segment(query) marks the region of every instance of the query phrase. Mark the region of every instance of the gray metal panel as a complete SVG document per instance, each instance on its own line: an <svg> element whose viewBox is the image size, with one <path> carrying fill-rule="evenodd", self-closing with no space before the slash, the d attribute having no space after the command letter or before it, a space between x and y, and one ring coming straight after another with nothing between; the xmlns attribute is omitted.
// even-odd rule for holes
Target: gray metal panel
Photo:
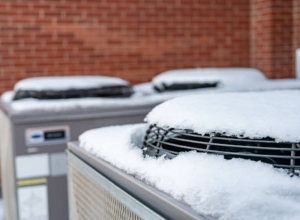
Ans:
<svg viewBox="0 0 300 220"><path fill-rule="evenodd" d="M48 195L49 215L49 220L66 220L69 218L68 215L68 193L67 180L67 176L61 176L57 177L54 177L48 178L47 182L48 188Z"/></svg>
<svg viewBox="0 0 300 220"><path fill-rule="evenodd" d="M40 122L36 123L32 123L20 124L14 127L13 134L15 138L15 152L15 156L29 154L28 150L35 148L35 150L30 152L37 153L58 152L63 152L66 148L66 143L54 144L46 144L39 146L27 147L25 141L25 130L28 128L36 128L48 126L57 126L66 125L70 127L70 132L71 136L69 140L74 141L78 140L78 136L87 130L106 126L115 125L125 124L138 123L142 122L144 118L146 113L139 115L131 115L127 116L121 115L113 117L99 118L88 119L66 120L52 120L51 122L45 123Z"/></svg>
<svg viewBox="0 0 300 220"><path fill-rule="evenodd" d="M15 186L16 182L15 181L14 156L13 134L12 132L13 128L10 122L8 117L0 110L0 119L1 123L0 128L0 145L1 153L0 151L1 161L1 172L2 190L4 201L4 210L7 220L17 220L17 214L16 195Z"/></svg>
<svg viewBox="0 0 300 220"><path fill-rule="evenodd" d="M133 106L116 106L108 107L104 106L94 107L83 109L71 109L63 110L59 112L20 112L14 113L9 103L4 103L0 101L0 108L10 119L13 123L18 124L29 123L46 122L50 122L54 120L76 120L81 119L104 118L112 118L122 116L130 116L145 115L153 108L157 105L162 102L157 102L149 104L146 103L144 104Z"/></svg>
<svg viewBox="0 0 300 220"><path fill-rule="evenodd" d="M163 220L163 218L144 205L117 186L71 153L68 154L69 174L69 181L74 194L72 194L68 197L72 200L71 204L72 214L72 220L88 219L92 220L107 219L123 219L138 220L142 219Z"/></svg>
<svg viewBox="0 0 300 220"><path fill-rule="evenodd" d="M4 114L8 116L8 118L11 112L11 108L10 105L5 103L0 100L0 108Z"/></svg>
<svg viewBox="0 0 300 220"><path fill-rule="evenodd" d="M56 153L51 153L50 156L50 164L51 176L59 176L66 175L67 173L67 166L66 161L67 161L65 152L60 152Z"/></svg>
<svg viewBox="0 0 300 220"><path fill-rule="evenodd" d="M186 220L191 219L212 220L213 218L207 216L201 215L197 213L188 206L177 201L167 195L144 183L130 176L102 160L98 158L78 147L78 143L68 143L68 148L70 152L71 152L83 161L115 184L151 209L167 219L184 219Z"/></svg>

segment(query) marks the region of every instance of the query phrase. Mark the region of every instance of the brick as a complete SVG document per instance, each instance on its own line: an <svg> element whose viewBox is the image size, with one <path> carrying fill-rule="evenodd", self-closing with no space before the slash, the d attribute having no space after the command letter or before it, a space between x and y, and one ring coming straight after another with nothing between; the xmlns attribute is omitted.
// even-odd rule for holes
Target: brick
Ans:
<svg viewBox="0 0 300 220"><path fill-rule="evenodd" d="M1 10L0 8L0 15L3 16L15 16L19 14L18 11L10 10Z"/></svg>
<svg viewBox="0 0 300 220"><path fill-rule="evenodd" d="M12 26L14 25L9 26L5 25L7 26L1 26L0 29L1 32L11 32L18 31L19 30L18 26Z"/></svg>
<svg viewBox="0 0 300 220"><path fill-rule="evenodd" d="M21 11L21 15L24 16L39 16L40 12L41 11L35 10L23 10L25 11Z"/></svg>
<svg viewBox="0 0 300 220"><path fill-rule="evenodd" d="M47 24L51 24L54 23L53 19L51 18L44 18L36 17L33 21L34 24L43 25Z"/></svg>
<svg viewBox="0 0 300 220"><path fill-rule="evenodd" d="M69 39L73 39L74 38L74 34L72 33L58 33L57 36L59 38Z"/></svg>
<svg viewBox="0 0 300 220"><path fill-rule="evenodd" d="M8 40L1 40L0 43L1 46L16 46L20 45L21 41L20 43L17 39L10 39Z"/></svg>
<svg viewBox="0 0 300 220"><path fill-rule="evenodd" d="M57 17L62 15L62 12L61 11L53 10L46 10L44 11L44 15L45 17L52 16L56 16Z"/></svg>
<svg viewBox="0 0 300 220"><path fill-rule="evenodd" d="M53 38L53 34L49 33L40 33L33 35L36 37L34 38L48 39L52 39Z"/></svg>
<svg viewBox="0 0 300 220"><path fill-rule="evenodd" d="M36 25L32 25L30 26L24 26L21 28L25 31L31 32L32 31L33 32L38 31L42 28L41 27Z"/></svg>
<svg viewBox="0 0 300 220"><path fill-rule="evenodd" d="M13 18L11 21L12 24L30 24L31 23L31 19L21 18Z"/></svg>
<svg viewBox="0 0 300 220"><path fill-rule="evenodd" d="M45 9L50 9L51 8L51 4L35 4L34 3L33 8L38 10Z"/></svg>
<svg viewBox="0 0 300 220"><path fill-rule="evenodd" d="M25 48L13 48L13 51L16 53L23 53L27 54L31 52L32 50L33 49Z"/></svg>

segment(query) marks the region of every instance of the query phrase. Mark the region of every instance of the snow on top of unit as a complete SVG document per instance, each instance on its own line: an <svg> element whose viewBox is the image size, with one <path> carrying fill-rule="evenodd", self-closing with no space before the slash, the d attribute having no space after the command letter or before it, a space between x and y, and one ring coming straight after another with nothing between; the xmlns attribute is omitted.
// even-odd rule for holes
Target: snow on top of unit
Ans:
<svg viewBox="0 0 300 220"><path fill-rule="evenodd" d="M63 76L61 77L42 77L30 78L22 80L17 83L14 88L15 91L22 90L33 90L37 91L46 90L50 90L61 91L73 89L86 89L103 87L104 86L127 85L129 83L119 78L114 77L98 76Z"/></svg>
<svg viewBox="0 0 300 220"><path fill-rule="evenodd" d="M146 119L149 123L164 127L183 129L191 129L195 132L201 134L217 132L224 133L229 136L234 135L238 136L243 135L244 137L257 138L269 137L274 138L279 142L300 142L300 116L299 112L300 106L300 91L296 90L288 90L284 91L253 92L243 93L232 93L197 95L187 96L174 99L166 102L154 108L148 115Z"/></svg>
<svg viewBox="0 0 300 220"><path fill-rule="evenodd" d="M4 92L1 96L1 101L5 103L10 103L12 101L15 94L13 91L8 91Z"/></svg>
<svg viewBox="0 0 300 220"><path fill-rule="evenodd" d="M148 125L142 124L132 125L107 127L88 131L82 134L79 138L80 147L102 159L110 163L121 170L147 183L168 194L174 198L188 205L196 211L216 218L220 220L251 220L255 219L266 220L296 220L300 219L300 177L289 177L285 171L273 168L272 165L241 159L224 160L223 156L192 152L181 153L175 158L171 160L160 158L143 157L141 148L145 131ZM119 138L114 138L117 134Z"/></svg>
<svg viewBox="0 0 300 220"><path fill-rule="evenodd" d="M238 86L234 88L237 90L244 91L258 91L277 90L285 90L289 89L291 90L300 89L300 80L294 79L274 79L270 80L262 81L254 83L253 83L246 85L236 85ZM236 88L239 87L241 88Z"/></svg>
<svg viewBox="0 0 300 220"><path fill-rule="evenodd" d="M135 92L133 96L126 98L88 98L68 99L46 100L41 100L29 98L13 101L14 93L11 91L3 93L1 97L1 102L5 103L10 106L14 114L45 112L61 112L76 109L101 108L125 106L155 105L172 98L186 95L197 94L217 93L240 92L271 90L292 89L300 89L300 81L293 79L287 79L285 80L268 80L246 85L238 85L225 87L209 88L186 90L173 91L160 93L155 92L151 85L152 84L141 84L134 88Z"/></svg>
<svg viewBox="0 0 300 220"><path fill-rule="evenodd" d="M93 108L105 108L125 106L135 106L156 105L162 102L170 99L176 97L191 94L215 92L221 92L221 89L214 89L206 88L208 89L184 90L186 91L167 92L162 94L158 93L154 93L150 95L146 95L141 92L136 92L132 97L122 98L87 98L65 99L45 100L41 100L30 98L18 100L13 101L14 92L8 92L4 93L1 97L1 101L6 104L10 106L14 114L31 113L42 112L60 112L72 110L76 109L83 110Z"/></svg>
<svg viewBox="0 0 300 220"><path fill-rule="evenodd" d="M135 85L133 87L134 92L142 95L149 95L157 93L157 92L154 88L152 83L150 82L146 82L148 83L143 83Z"/></svg>
<svg viewBox="0 0 300 220"><path fill-rule="evenodd" d="M219 83L226 86L229 85L237 85L243 83L243 84L248 83L255 82L263 80L266 80L265 76L258 70L251 68L196 68L194 69L184 69L172 70L164 72L158 76L154 77L152 81L155 86L160 87L164 84L169 85L176 83Z"/></svg>

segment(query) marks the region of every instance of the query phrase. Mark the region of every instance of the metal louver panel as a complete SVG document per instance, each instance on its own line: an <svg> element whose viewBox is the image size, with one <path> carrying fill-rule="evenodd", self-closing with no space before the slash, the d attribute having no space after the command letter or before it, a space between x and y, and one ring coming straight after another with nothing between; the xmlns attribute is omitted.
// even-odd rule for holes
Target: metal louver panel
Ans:
<svg viewBox="0 0 300 220"><path fill-rule="evenodd" d="M86 164L81 161L74 156L69 154L68 166L69 172L68 176L69 186L70 219L75 220L102 220L121 219L136 220L147 219L160 220L165 219L153 212L141 203L111 182L99 173Z"/></svg>

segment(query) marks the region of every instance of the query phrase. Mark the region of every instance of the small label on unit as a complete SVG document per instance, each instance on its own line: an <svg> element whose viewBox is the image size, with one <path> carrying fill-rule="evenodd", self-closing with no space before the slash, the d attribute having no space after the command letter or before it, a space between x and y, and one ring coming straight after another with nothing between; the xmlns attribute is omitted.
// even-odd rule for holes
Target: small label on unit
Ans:
<svg viewBox="0 0 300 220"><path fill-rule="evenodd" d="M22 220L47 220L49 219L48 212L48 202L47 185L43 184L45 185L40 185L21 187L18 188L18 201L19 219Z"/></svg>
<svg viewBox="0 0 300 220"><path fill-rule="evenodd" d="M51 166L50 164L51 170L51 176L59 176L66 175L67 173L67 160L66 153L64 152L60 152L58 153L54 153L50 154L50 158Z"/></svg>
<svg viewBox="0 0 300 220"><path fill-rule="evenodd" d="M19 180L18 182L18 186L26 186L39 185L46 184L47 182L46 178L36 178L38 179L33 179Z"/></svg>
<svg viewBox="0 0 300 220"><path fill-rule="evenodd" d="M70 131L69 126L64 125L62 126L51 126L47 127L31 128L26 129L25 134L25 141L27 146L37 146L47 144L65 143L70 140L69 139L70 135Z"/></svg>
<svg viewBox="0 0 300 220"><path fill-rule="evenodd" d="M49 155L47 154L33 154L35 155L31 155L17 156L15 160L16 162L16 173L17 179L33 178L40 177L48 176L50 172L49 165Z"/></svg>

